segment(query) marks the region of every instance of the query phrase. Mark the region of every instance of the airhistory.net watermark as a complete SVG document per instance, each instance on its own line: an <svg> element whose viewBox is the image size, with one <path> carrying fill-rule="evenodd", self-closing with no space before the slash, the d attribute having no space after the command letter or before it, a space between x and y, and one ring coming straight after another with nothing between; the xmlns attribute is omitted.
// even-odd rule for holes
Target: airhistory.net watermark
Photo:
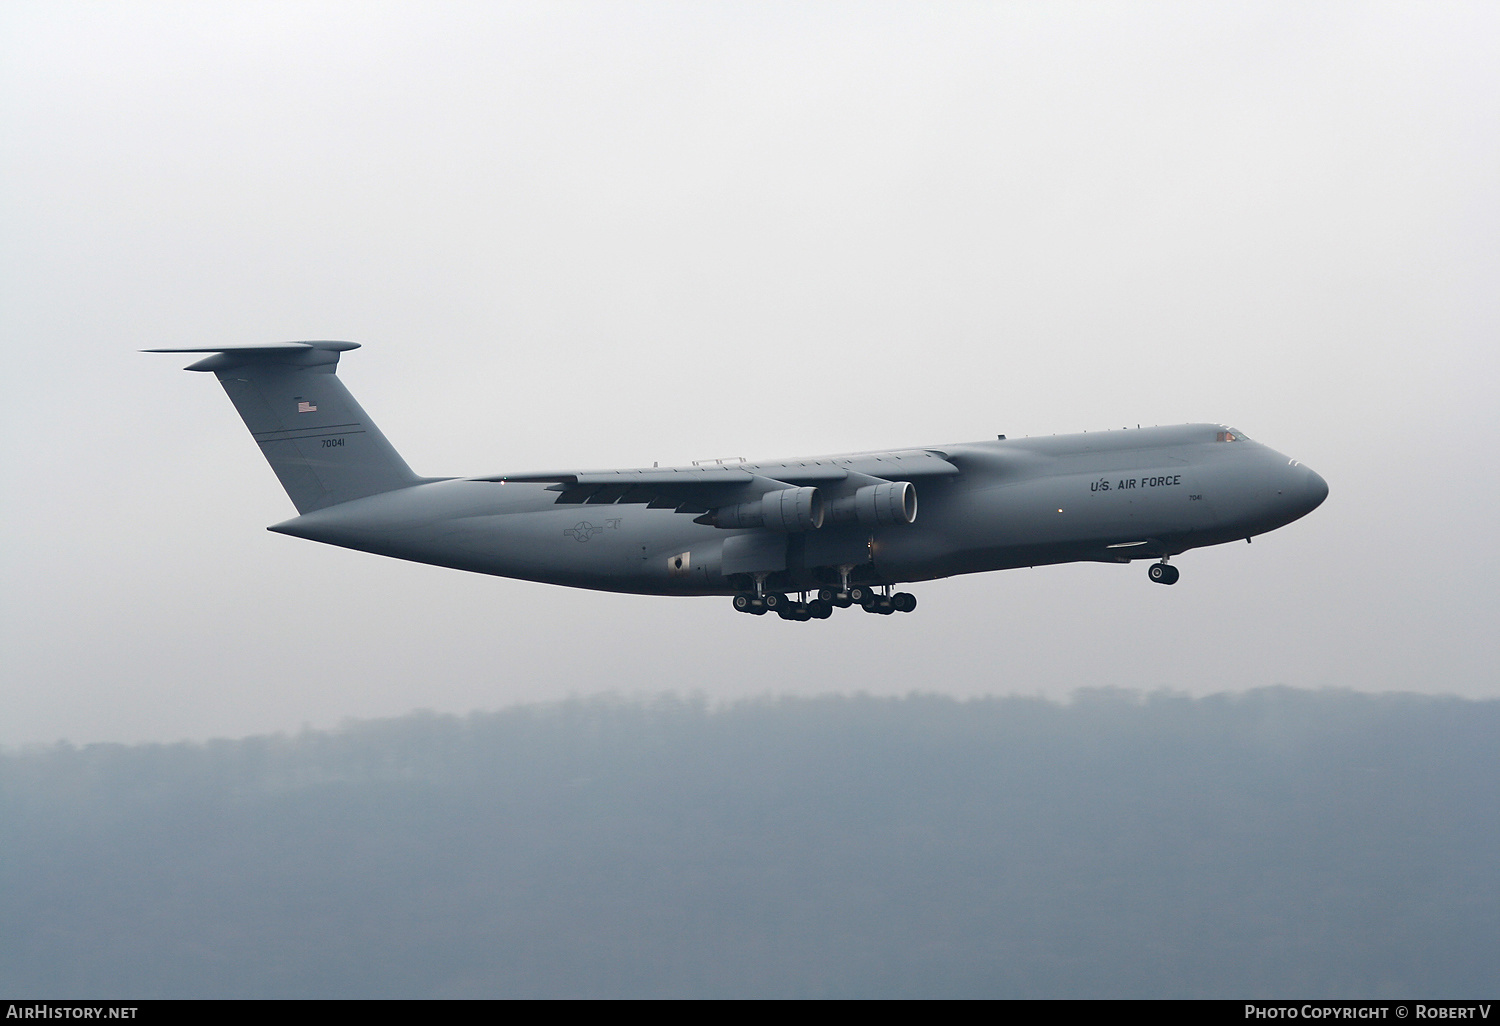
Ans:
<svg viewBox="0 0 1500 1026"><path fill-rule="evenodd" d="M107 1005L81 1005L65 1003L34 1002L36 1003L8 1004L5 1015L6 1019L134 1019L139 1006Z"/></svg>

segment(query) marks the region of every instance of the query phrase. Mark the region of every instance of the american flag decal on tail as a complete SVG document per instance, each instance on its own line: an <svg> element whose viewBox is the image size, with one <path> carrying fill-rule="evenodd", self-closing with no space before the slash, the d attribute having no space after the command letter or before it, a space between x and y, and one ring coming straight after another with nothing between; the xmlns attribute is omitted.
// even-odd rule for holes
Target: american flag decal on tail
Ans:
<svg viewBox="0 0 1500 1026"><path fill-rule="evenodd" d="M297 412L299 413L308 413L317 411L317 406L307 401L299 401Z"/></svg>

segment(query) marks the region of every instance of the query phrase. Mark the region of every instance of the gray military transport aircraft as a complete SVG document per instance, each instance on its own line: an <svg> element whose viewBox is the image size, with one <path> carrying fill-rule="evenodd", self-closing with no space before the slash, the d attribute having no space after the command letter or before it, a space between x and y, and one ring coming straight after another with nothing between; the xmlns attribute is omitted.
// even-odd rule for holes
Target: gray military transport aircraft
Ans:
<svg viewBox="0 0 1500 1026"><path fill-rule="evenodd" d="M1149 580L1172 586L1180 574L1168 559L1190 549L1244 539L1279 528L1309 513L1327 497L1327 485L1317 473L1223 425L1202 424L979 442L757 462L711 462L683 467L428 478L415 475L335 375L340 353L357 348L357 342L311 341L237 347L155 349L148 352L211 353L185 369L215 373L300 514L268 530L339 546L462 570L581 588L655 595L732 595L735 610L796 620L828 618L836 607L859 606L872 613L912 612L917 599L893 585L969 573L1078 561L1122 563L1149 558Z"/></svg>

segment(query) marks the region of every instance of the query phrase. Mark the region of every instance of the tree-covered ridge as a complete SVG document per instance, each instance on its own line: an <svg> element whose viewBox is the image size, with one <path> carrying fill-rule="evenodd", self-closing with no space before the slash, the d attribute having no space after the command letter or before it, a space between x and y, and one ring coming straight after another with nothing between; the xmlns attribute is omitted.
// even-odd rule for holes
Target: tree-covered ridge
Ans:
<svg viewBox="0 0 1500 1026"><path fill-rule="evenodd" d="M681 699L573 701L458 717L421 714L318 732L202 744L60 747L0 757L0 989L57 996L338 995L360 996L519 995L1472 996L1494 992L1500 923L1500 702L1270 689L1201 699L1092 690L1065 705L1030 698L770 699L718 708Z"/></svg>

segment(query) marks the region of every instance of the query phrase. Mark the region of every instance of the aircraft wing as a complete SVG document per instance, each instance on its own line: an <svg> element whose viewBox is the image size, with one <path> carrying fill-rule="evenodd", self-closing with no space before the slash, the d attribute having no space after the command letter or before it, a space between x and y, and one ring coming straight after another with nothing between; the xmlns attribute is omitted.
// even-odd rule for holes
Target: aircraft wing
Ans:
<svg viewBox="0 0 1500 1026"><path fill-rule="evenodd" d="M871 484L936 475L958 474L960 470L937 453L923 449L792 460L682 467L508 474L469 478L474 481L498 483L540 483L559 493L558 504L645 504L650 508L671 508L682 513L701 514L731 504L748 502L766 493L787 488L815 486L834 494Z"/></svg>
<svg viewBox="0 0 1500 1026"><path fill-rule="evenodd" d="M702 513L727 504L747 501L767 492L787 487L786 483L764 478L735 466L593 471L501 475L471 479L499 483L542 483L558 493L557 504L645 504L651 508L671 508L684 513Z"/></svg>

